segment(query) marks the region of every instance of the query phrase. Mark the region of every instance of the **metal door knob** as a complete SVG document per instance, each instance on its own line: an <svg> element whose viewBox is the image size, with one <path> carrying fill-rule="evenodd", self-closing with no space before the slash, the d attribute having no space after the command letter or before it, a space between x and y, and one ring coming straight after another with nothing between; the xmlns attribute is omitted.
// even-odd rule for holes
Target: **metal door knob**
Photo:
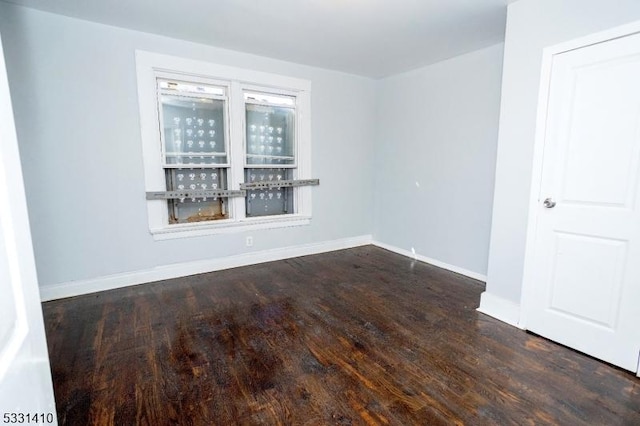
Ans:
<svg viewBox="0 0 640 426"><path fill-rule="evenodd" d="M551 198L546 198L543 202L543 206L546 208L552 208L556 206L556 202Z"/></svg>

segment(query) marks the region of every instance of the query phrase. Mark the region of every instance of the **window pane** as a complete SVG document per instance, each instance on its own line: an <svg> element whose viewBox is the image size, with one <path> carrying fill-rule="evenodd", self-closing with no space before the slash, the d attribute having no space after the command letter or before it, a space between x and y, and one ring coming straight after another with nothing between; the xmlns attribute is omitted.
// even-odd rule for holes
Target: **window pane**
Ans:
<svg viewBox="0 0 640 426"><path fill-rule="evenodd" d="M228 198L187 198L185 199L168 200L169 216L169 224L186 223L225 219L229 217L227 210ZM208 169L165 169L168 191L181 190L204 190L227 189L226 169L222 168Z"/></svg>
<svg viewBox="0 0 640 426"><path fill-rule="evenodd" d="M295 163L294 153L295 141L294 133L295 115L295 109L291 107L269 106L246 103L246 146L247 164L262 165L289 165Z"/></svg>
<svg viewBox="0 0 640 426"><path fill-rule="evenodd" d="M295 98L291 96L271 94L271 93L256 92L246 91L244 95L245 101L256 102L256 103L265 104L285 106L289 106L291 107L295 106Z"/></svg>
<svg viewBox="0 0 640 426"><path fill-rule="evenodd" d="M169 91L173 91L177 92L186 93L219 96L224 96L225 90L221 87L216 87L203 84L192 83L188 82L173 81L158 79L158 86L162 89Z"/></svg>
<svg viewBox="0 0 640 426"><path fill-rule="evenodd" d="M293 208L293 188L288 187L286 188L277 188L254 190L248 190L246 200L246 213L247 217L251 217L275 215L289 214L294 213ZM268 181L288 180L293 178L293 169L261 169L245 169L245 181L249 183L255 182Z"/></svg>
<svg viewBox="0 0 640 426"><path fill-rule="evenodd" d="M227 157L225 139L224 118L225 100L201 98L191 98L184 96L161 94L161 105L164 131L163 131L165 155L165 163L170 165L181 164L189 165L210 164L227 164Z"/></svg>

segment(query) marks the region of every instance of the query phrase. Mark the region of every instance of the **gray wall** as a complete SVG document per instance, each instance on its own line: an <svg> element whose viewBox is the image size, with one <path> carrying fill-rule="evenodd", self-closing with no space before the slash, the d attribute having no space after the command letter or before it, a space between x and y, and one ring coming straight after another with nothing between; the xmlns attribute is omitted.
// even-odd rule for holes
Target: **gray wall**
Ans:
<svg viewBox="0 0 640 426"><path fill-rule="evenodd" d="M378 100L376 150L374 173L376 179L374 235L377 240L407 250L415 249L416 253L482 275L486 275L497 139L503 45L500 44L411 72L391 77L380 82Z"/></svg>
<svg viewBox="0 0 640 426"><path fill-rule="evenodd" d="M519 0L509 6L505 46L499 138L487 288L487 293L512 302L519 303L521 295L528 210L531 179L537 103L540 80L542 52L543 48L636 20L640 19L640 0Z"/></svg>
<svg viewBox="0 0 640 426"><path fill-rule="evenodd" d="M41 286L145 269L167 264L229 256L245 252L244 242L246 234L240 233L155 242L148 231L135 73L134 49L140 49L307 79L312 81L312 168L314 177L320 178L322 184L313 190L313 220L310 226L250 232L254 239L254 251L371 234L373 195L369 187L372 182L376 83L369 79L87 22L9 5L2 2L0 6L0 28L3 38L19 139L38 271Z"/></svg>

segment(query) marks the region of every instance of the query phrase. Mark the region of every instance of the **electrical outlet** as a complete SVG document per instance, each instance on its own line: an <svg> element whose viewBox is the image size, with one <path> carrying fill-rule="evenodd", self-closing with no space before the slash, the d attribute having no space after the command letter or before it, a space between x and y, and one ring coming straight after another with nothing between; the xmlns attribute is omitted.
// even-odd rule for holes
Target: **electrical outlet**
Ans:
<svg viewBox="0 0 640 426"><path fill-rule="evenodd" d="M252 247L253 245L253 237L251 236L247 236L246 239L246 246L248 247Z"/></svg>

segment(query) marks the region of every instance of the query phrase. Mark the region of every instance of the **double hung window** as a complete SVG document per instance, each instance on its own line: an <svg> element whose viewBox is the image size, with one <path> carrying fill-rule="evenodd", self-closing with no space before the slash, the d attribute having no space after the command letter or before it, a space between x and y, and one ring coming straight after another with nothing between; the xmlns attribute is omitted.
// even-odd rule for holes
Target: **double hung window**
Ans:
<svg viewBox="0 0 640 426"><path fill-rule="evenodd" d="M246 134L246 156L244 181L250 183L257 182L291 180L296 166L295 145L295 125L296 119L295 98L288 96L276 96L271 94L248 91L244 91ZM246 216L251 217L265 216L290 213L294 211L293 196L293 187L279 188L275 187L271 190L249 190L246 199Z"/></svg>
<svg viewBox="0 0 640 426"><path fill-rule="evenodd" d="M159 135L163 152L163 165L167 190L196 193L211 190L226 189L228 185L227 175L230 164L227 146L227 94L225 88L202 84L186 83L181 81L162 78L157 78L157 84L159 115ZM168 216L168 224L191 223L225 219L229 217L227 197L186 196L167 200Z"/></svg>
<svg viewBox="0 0 640 426"><path fill-rule="evenodd" d="M310 128L309 109L310 85L308 81L144 52L137 52L138 83L146 188L150 230L157 240L247 229L265 228L308 224L311 217L311 188L297 185L310 178Z"/></svg>

